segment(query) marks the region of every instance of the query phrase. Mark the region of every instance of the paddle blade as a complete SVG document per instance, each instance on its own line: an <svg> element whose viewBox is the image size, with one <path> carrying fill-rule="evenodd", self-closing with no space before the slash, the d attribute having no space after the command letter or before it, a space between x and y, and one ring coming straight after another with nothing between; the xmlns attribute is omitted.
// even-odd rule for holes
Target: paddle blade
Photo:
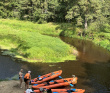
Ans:
<svg viewBox="0 0 110 93"><path fill-rule="evenodd" d="M59 78L62 78L60 75Z"/></svg>
<svg viewBox="0 0 110 93"><path fill-rule="evenodd" d="M70 89L75 92L77 90L75 89Z"/></svg>
<svg viewBox="0 0 110 93"><path fill-rule="evenodd" d="M35 84L32 86L37 86L39 84Z"/></svg>
<svg viewBox="0 0 110 93"><path fill-rule="evenodd" d="M69 85L72 87L75 85L71 84Z"/></svg>

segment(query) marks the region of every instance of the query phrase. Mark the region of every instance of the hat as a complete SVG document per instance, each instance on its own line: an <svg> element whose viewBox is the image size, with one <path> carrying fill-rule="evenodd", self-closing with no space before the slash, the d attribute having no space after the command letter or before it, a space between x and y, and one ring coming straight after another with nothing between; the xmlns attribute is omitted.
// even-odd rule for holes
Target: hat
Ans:
<svg viewBox="0 0 110 93"><path fill-rule="evenodd" d="M75 77L75 75L71 75L74 77Z"/></svg>
<svg viewBox="0 0 110 93"><path fill-rule="evenodd" d="M31 71L28 71L28 73L31 73Z"/></svg>

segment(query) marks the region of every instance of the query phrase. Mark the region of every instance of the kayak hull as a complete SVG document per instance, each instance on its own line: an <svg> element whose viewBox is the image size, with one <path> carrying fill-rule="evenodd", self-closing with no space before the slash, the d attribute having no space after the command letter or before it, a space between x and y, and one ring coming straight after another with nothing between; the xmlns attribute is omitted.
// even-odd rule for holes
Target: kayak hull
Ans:
<svg viewBox="0 0 110 93"><path fill-rule="evenodd" d="M53 79L56 78L62 74L62 70L60 70L58 71L52 72L41 76L36 78L32 80L31 84L39 84ZM38 78L41 78L43 80L38 80ZM54 73L53 75L51 74Z"/></svg>
<svg viewBox="0 0 110 93"><path fill-rule="evenodd" d="M68 93L69 90L72 91L69 89L51 89L52 93ZM76 90L70 93L84 93L85 91L85 89L74 89ZM40 90L34 90L35 93L41 93Z"/></svg>
<svg viewBox="0 0 110 93"><path fill-rule="evenodd" d="M60 83L51 85L38 87L36 86L32 86L33 89L40 89L41 87L44 88L49 89L61 87L70 85L70 83L68 82L62 82L64 83Z"/></svg>
<svg viewBox="0 0 110 93"><path fill-rule="evenodd" d="M58 92L69 93L67 91L71 90L69 89L51 89L52 92L57 92L60 93ZM84 93L85 91L85 89L75 89L75 91L71 93Z"/></svg>

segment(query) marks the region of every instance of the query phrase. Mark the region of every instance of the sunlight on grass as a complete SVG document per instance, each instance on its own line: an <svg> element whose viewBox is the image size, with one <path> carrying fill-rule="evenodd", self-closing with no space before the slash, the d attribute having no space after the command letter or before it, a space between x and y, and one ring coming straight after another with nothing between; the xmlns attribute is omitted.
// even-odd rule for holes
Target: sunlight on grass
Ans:
<svg viewBox="0 0 110 93"><path fill-rule="evenodd" d="M56 37L52 37L44 35L42 35L42 33L45 34L57 33L55 34L58 35L58 30L55 30L55 27L57 26L50 24L52 23L46 24L37 24L30 22L19 21L17 20L1 19L0 22L0 40L0 44L1 48L4 48L9 49L9 52L5 52L4 54L14 55L14 57L21 59L24 61L33 62L61 62L65 60L75 60L76 58L72 53L73 48L72 48L68 45L62 41L58 38Z"/></svg>

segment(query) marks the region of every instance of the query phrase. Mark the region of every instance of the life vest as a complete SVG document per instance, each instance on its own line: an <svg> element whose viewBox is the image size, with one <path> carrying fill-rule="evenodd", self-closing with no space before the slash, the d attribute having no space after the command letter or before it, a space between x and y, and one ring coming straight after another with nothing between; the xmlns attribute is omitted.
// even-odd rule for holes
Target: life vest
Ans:
<svg viewBox="0 0 110 93"><path fill-rule="evenodd" d="M24 77L26 79L30 79L30 74L28 73L26 73Z"/></svg>

